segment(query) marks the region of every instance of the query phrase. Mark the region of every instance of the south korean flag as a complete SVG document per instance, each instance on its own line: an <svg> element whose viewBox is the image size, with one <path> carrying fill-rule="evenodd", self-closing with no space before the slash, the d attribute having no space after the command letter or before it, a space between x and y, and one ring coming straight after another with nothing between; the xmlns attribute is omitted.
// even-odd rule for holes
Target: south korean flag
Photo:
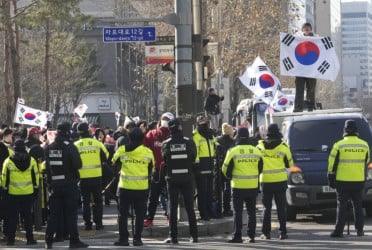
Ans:
<svg viewBox="0 0 372 250"><path fill-rule="evenodd" d="M280 33L280 71L282 75L305 77L330 80L335 81L339 71L340 66L334 46L330 38L328 37L300 36L283 33Z"/></svg>
<svg viewBox="0 0 372 250"><path fill-rule="evenodd" d="M257 57L251 66L247 67L247 68L243 75L239 77L242 84L252 91L256 96L258 98L269 104L272 100L276 92L280 86L280 82L278 78L272 73L268 66L264 63L260 57Z"/></svg>
<svg viewBox="0 0 372 250"><path fill-rule="evenodd" d="M275 93L275 94L274 98L270 104L270 105L274 110L279 111L287 111L294 107L294 98L286 95L279 90Z"/></svg>

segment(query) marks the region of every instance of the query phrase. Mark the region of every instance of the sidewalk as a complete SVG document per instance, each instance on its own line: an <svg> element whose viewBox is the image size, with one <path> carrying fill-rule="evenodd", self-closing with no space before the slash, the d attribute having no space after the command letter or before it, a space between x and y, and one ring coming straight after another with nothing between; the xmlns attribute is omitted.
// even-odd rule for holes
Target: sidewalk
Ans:
<svg viewBox="0 0 372 250"><path fill-rule="evenodd" d="M95 231L95 226L93 223L93 230L89 231L84 231L84 223L80 212L78 216L78 226L80 235L82 238L107 239L117 239L119 236L118 232L117 213L116 203L112 202L110 206L104 206L103 218L104 230ZM233 217L225 217L217 219L212 219L209 221L197 221L199 236L204 236L220 234L231 234L233 230ZM168 235L169 229L167 217L164 214L164 212L159 206L153 223L154 223L153 227L143 229L143 237L152 238L166 238ZM178 231L179 237L190 237L189 232L188 221L178 222ZM261 223L262 206L260 202L260 197L257 198L257 227L259 227ZM41 231L34 231L35 240L44 240L45 230L45 226L43 226ZM25 241L25 233L23 231L17 233L17 240ZM247 215L245 209L243 212L243 222L246 226L247 220ZM128 229L131 236L131 217L128 220ZM197 219L199 210L195 209Z"/></svg>

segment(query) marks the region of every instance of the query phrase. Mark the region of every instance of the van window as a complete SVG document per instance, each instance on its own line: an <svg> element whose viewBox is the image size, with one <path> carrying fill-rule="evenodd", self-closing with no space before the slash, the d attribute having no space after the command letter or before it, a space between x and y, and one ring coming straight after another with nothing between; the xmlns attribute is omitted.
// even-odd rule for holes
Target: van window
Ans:
<svg viewBox="0 0 372 250"><path fill-rule="evenodd" d="M330 151L334 143L339 140L343 138L343 132L344 124L346 119L330 119L328 120L320 120L302 121L293 123L289 131L289 141L290 146L293 151ZM359 134L360 138L367 141L371 148L372 137L370 130L367 122L361 119L353 119L356 121Z"/></svg>

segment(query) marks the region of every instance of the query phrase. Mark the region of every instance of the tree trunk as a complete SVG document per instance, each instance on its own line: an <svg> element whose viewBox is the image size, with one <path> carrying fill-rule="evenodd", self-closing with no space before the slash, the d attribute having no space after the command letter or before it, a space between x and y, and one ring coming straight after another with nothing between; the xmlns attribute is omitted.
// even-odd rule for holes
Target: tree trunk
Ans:
<svg viewBox="0 0 372 250"><path fill-rule="evenodd" d="M12 22L11 24L10 18L6 25L10 27L7 28L9 32L9 39L8 39L10 51L10 58L12 67L12 71L13 91L13 103L17 103L18 98L20 98L20 75L19 66L17 58L18 58L18 54L16 46L15 38L12 27ZM9 18L10 16L10 2L8 3L9 7ZM16 110L14 108L16 107L13 107L12 111ZM16 23L15 26L17 26Z"/></svg>
<svg viewBox="0 0 372 250"><path fill-rule="evenodd" d="M45 43L44 47L45 51L44 64L44 85L45 97L44 110L48 112L49 108L51 98L50 94L49 77L49 56L50 42L50 38L49 21L46 22L45 31Z"/></svg>
<svg viewBox="0 0 372 250"><path fill-rule="evenodd" d="M61 97L60 93L57 93L55 103L54 110L55 108L54 113L54 117L52 127L56 128L57 126L57 122L58 124L59 117L61 106Z"/></svg>
<svg viewBox="0 0 372 250"><path fill-rule="evenodd" d="M20 65L20 40L19 25L16 23L14 23L15 42L16 53L16 57L17 67L19 74L18 74L19 92L19 97L22 97L22 84L20 78L20 74L21 70ZM17 16L18 14L17 1L19 0L13 0L14 16Z"/></svg>
<svg viewBox="0 0 372 250"><path fill-rule="evenodd" d="M9 51L9 41L10 37L9 33L13 32L12 31L9 26L10 18L10 5L9 0L2 0L2 5L3 13L2 20L4 27L4 65L3 69L4 81L4 88L6 103L6 118L5 120L6 124L10 124L12 121L12 106L11 87L9 77L10 56Z"/></svg>

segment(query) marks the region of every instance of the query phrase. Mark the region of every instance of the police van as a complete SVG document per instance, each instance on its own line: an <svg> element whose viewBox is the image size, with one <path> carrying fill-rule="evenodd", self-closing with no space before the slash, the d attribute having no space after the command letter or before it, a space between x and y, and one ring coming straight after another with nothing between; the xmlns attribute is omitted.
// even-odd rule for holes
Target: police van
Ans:
<svg viewBox="0 0 372 250"><path fill-rule="evenodd" d="M317 110L313 112L302 112L298 113L282 112L268 114L267 118L269 123L276 123L281 126L284 141L289 145L293 156L294 164L288 171L288 187L286 195L287 203L287 216L289 220L295 220L298 213L305 210L315 210L323 208L330 208L336 206L336 197L335 190L329 187L327 178L328 164L328 158L333 145L337 141L343 138L343 128L346 120L351 119L356 120L359 136L360 138L368 142L370 149L372 149L372 136L371 129L368 122L362 113L362 109L335 109L333 110ZM367 216L372 216L372 164L368 164L367 177L363 193L363 200Z"/></svg>

